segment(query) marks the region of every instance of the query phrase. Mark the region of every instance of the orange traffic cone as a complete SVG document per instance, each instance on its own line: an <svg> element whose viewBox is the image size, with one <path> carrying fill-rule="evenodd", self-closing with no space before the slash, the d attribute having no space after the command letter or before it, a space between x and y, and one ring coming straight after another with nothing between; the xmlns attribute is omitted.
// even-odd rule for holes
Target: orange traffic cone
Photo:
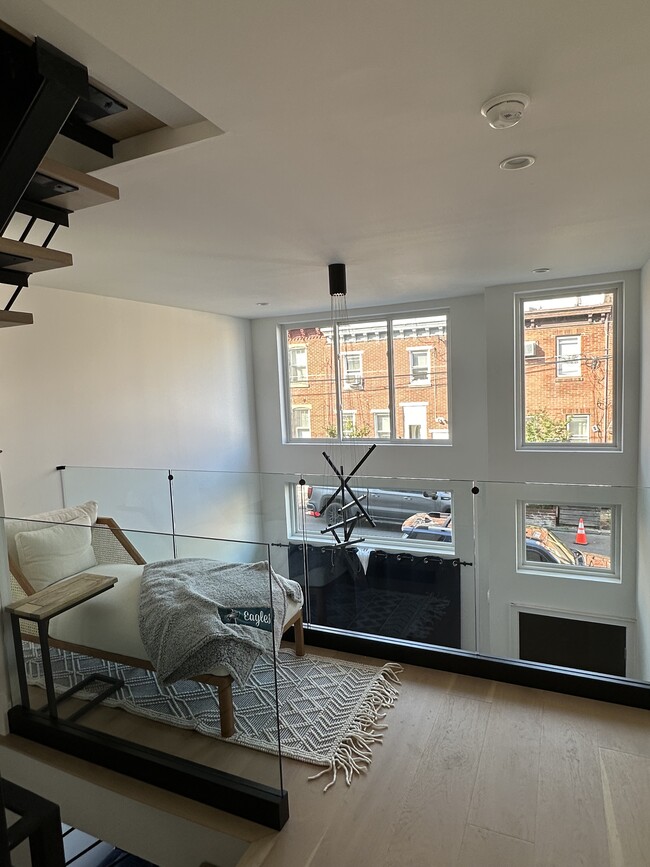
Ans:
<svg viewBox="0 0 650 867"><path fill-rule="evenodd" d="M578 527L575 539L575 544L586 545L588 542L585 530L584 521L582 517L579 520Z"/></svg>

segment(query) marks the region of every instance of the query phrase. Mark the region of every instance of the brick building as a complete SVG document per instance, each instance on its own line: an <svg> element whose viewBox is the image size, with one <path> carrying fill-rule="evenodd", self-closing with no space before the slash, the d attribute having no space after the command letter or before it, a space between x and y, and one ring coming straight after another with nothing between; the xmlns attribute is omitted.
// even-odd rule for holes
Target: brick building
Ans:
<svg viewBox="0 0 650 867"><path fill-rule="evenodd" d="M393 423L397 439L448 439L447 336L446 315L432 317L386 320L340 325L336 332L331 327L306 327L287 330L292 437L335 438L341 422L344 436L374 439L391 438ZM338 417L336 356L339 360L338 369L341 418Z"/></svg>
<svg viewBox="0 0 650 867"><path fill-rule="evenodd" d="M574 442L611 443L613 439L613 421L615 371L613 307L613 295L602 295L556 299L548 306L526 305L524 309L525 411L527 420L543 417L555 424L556 435L548 439L561 439L557 432L567 430L563 438ZM527 441L536 441L529 424Z"/></svg>
<svg viewBox="0 0 650 867"><path fill-rule="evenodd" d="M370 321L349 324L289 328L286 333L291 409L291 435L295 438L318 438L337 437L341 423L344 438L391 439L394 424L396 439L449 440L447 325L446 315L426 317ZM524 306L524 360L526 441L566 441L603 443L612 442L614 397L613 296L606 294L526 302Z"/></svg>

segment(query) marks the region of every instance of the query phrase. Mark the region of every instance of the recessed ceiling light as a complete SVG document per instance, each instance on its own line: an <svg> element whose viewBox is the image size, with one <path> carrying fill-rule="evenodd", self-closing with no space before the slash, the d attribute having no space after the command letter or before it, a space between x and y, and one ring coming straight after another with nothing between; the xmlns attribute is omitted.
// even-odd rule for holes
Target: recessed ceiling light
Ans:
<svg viewBox="0 0 650 867"><path fill-rule="evenodd" d="M532 269L532 273L537 273L541 274L544 273L548 273L551 269L548 267L542 267L538 268Z"/></svg>
<svg viewBox="0 0 650 867"><path fill-rule="evenodd" d="M535 163L535 157L530 155L517 155L504 159L499 165L500 168L504 170L516 170L528 168Z"/></svg>

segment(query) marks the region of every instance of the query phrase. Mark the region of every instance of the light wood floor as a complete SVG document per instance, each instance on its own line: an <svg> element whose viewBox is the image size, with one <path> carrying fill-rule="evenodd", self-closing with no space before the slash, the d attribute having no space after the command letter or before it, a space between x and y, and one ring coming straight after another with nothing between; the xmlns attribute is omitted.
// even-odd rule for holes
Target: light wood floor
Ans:
<svg viewBox="0 0 650 867"><path fill-rule="evenodd" d="M291 819L280 833L257 830L240 867L468 867L650 867L650 712L436 671L406 666L401 676L400 699L387 714L383 744L376 744L370 770L347 787L343 778L324 794L325 779L308 782L314 767L284 759L284 783L289 792ZM116 711L102 719L100 710L93 723L125 737L130 730L156 748L168 747L179 735L149 724ZM272 771L242 748L231 748L213 758L222 769L262 778ZM202 746L189 739L186 748L195 760L206 755L206 738L197 735ZM219 749L219 742L211 742L208 751Z"/></svg>
<svg viewBox="0 0 650 867"><path fill-rule="evenodd" d="M388 728L367 774L347 788L342 779L325 794L319 781L307 782L305 766L285 760L285 785L289 789L291 817L283 832L252 844L239 867L503 867L643 867L650 864L650 712L414 667L405 667L398 703L387 715Z"/></svg>

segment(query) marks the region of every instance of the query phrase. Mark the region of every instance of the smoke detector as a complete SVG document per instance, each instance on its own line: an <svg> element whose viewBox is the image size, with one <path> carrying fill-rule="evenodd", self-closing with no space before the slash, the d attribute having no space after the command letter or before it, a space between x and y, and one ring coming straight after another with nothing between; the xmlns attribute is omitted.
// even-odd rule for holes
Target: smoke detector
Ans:
<svg viewBox="0 0 650 867"><path fill-rule="evenodd" d="M508 93L488 99L481 108L481 113L488 121L490 126L495 129L504 129L514 126L519 122L530 103L530 99L527 95L520 93Z"/></svg>

